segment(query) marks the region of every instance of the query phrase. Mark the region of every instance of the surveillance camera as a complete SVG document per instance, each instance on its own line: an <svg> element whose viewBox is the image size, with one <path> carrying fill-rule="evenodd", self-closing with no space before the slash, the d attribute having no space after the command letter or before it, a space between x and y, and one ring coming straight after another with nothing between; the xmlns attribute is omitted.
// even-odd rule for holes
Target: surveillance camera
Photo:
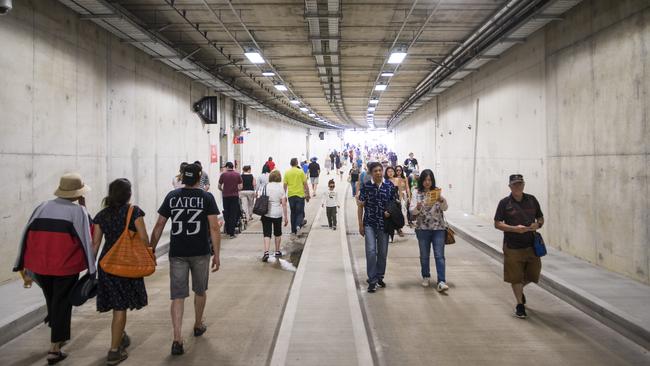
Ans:
<svg viewBox="0 0 650 366"><path fill-rule="evenodd" d="M0 15L4 15L8 13L12 10L12 0L0 0Z"/></svg>

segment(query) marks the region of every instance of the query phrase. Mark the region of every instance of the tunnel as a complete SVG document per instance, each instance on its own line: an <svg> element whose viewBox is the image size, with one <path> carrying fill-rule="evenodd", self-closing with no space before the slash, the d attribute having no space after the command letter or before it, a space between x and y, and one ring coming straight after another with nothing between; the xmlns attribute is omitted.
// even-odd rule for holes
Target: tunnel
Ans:
<svg viewBox="0 0 650 366"><path fill-rule="evenodd" d="M0 195L0 365L247 365L291 366L548 365L650 365L650 0L0 0L0 167L7 179Z"/></svg>

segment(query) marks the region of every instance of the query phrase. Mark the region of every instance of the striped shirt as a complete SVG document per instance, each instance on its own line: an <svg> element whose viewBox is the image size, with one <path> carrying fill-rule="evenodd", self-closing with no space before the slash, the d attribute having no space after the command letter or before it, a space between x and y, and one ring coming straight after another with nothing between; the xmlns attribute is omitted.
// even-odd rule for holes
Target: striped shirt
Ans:
<svg viewBox="0 0 650 366"><path fill-rule="evenodd" d="M90 273L95 273L95 259L92 247L91 220L85 207L76 204L68 200L57 198L41 204L35 209L24 231L14 269L16 271L26 268L37 274L59 276L74 275L88 268Z"/></svg>

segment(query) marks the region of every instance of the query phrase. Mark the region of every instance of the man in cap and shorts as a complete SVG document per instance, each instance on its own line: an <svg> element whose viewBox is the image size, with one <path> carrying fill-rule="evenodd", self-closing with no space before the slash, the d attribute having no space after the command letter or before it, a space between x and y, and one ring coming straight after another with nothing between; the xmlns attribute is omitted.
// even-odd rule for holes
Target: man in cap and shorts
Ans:
<svg viewBox="0 0 650 366"><path fill-rule="evenodd" d="M540 205L536 198L532 195L523 193L525 184L522 174L512 174L509 178L510 195L504 198L499 202L494 219L496 228L504 232L503 250L504 256L504 281L510 283L517 302L514 315L522 319L527 317L525 308L526 298L523 292L525 286L530 283L538 283L541 271L541 259L534 254L534 232L543 226L544 220Z"/></svg>
<svg viewBox="0 0 650 366"><path fill-rule="evenodd" d="M152 232L151 241L154 251L160 239L167 220L171 217L172 223L170 238L169 260L170 264L170 281L171 313L174 337L171 350L172 355L179 355L184 354L182 334L182 323L185 297L189 297L189 277L191 272L192 282L192 289L195 294L194 302L195 314L195 320L193 332L195 337L201 336L207 329L202 319L207 297L211 250L215 253L212 259L212 272L218 271L220 264L220 226L218 221L219 209L213 195L200 187L202 172L201 166L197 164L189 164L184 169L182 179L184 186L168 193L158 211L159 217Z"/></svg>

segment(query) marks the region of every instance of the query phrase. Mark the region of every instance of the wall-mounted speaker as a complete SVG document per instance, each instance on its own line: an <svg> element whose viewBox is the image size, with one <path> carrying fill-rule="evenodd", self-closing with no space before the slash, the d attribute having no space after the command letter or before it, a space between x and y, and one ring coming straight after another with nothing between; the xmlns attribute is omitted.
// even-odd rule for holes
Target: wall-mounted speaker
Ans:
<svg viewBox="0 0 650 366"><path fill-rule="evenodd" d="M321 131L318 135L320 140L324 140L325 132Z"/></svg>

